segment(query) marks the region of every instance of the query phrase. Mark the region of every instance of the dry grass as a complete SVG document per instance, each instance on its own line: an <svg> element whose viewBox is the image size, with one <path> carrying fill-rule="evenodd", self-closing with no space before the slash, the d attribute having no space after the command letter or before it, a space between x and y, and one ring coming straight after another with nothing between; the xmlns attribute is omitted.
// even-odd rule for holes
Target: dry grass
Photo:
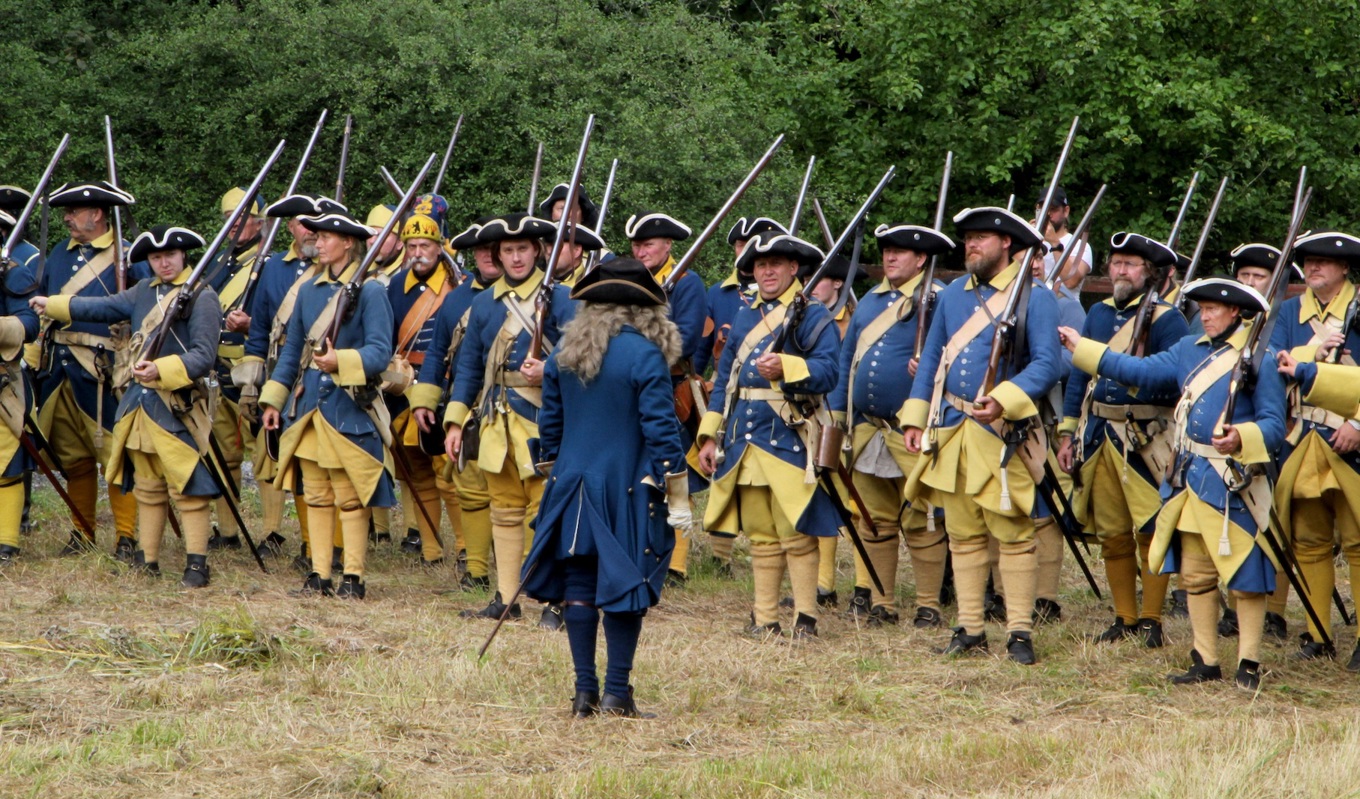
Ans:
<svg viewBox="0 0 1360 799"><path fill-rule="evenodd" d="M168 541L159 583L122 573L104 556L56 559L65 525L44 495L41 531L26 541L24 561L0 575L0 797L39 797L616 797L1157 796L1351 796L1360 755L1360 680L1335 663L1293 664L1285 647L1267 645L1265 688L1254 696L1224 685L1171 690L1163 675L1184 668L1190 633L1184 621L1168 622L1169 647L1152 653L1130 643L1098 648L1082 641L1110 618L1071 578L1063 598L1069 620L1038 631L1040 665L1022 669L996 655L946 662L930 652L946 635L910 629L859 630L838 615L823 619L823 640L809 645L752 641L738 634L749 605L749 577L728 582L702 572L647 619L636 677L639 704L661 715L653 722L566 719L573 684L565 637L538 631L530 621L508 625L483 663L473 659L489 625L459 620L456 610L486 601L484 596L435 596L452 581L452 569L423 571L389 548L372 557L367 603L289 597L301 579L281 566L265 577L242 552L213 558L214 585L191 594L176 587L182 550ZM1291 627L1302 625L1300 609L1291 606ZM989 631L997 650L1004 634L993 625Z"/></svg>

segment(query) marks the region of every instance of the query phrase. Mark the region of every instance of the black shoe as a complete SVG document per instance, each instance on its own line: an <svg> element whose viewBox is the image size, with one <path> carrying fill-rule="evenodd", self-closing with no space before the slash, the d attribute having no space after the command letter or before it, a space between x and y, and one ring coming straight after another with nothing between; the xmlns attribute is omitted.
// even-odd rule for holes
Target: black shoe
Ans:
<svg viewBox="0 0 1360 799"><path fill-rule="evenodd" d="M271 532L264 540L260 547L261 553L268 554L278 557L283 554L283 550L286 539L277 532Z"/></svg>
<svg viewBox="0 0 1360 799"><path fill-rule="evenodd" d="M366 588L359 575L347 574L343 574L341 583L335 591L335 596L339 598L346 599L363 600L366 595Z"/></svg>
<svg viewBox="0 0 1360 799"><path fill-rule="evenodd" d="M472 618L499 619L506 611L506 605L498 591L486 607L480 610L467 609L460 612L460 618ZM518 619L522 617L522 612L519 603L509 607L509 619Z"/></svg>
<svg viewBox="0 0 1360 799"><path fill-rule="evenodd" d="M544 606L538 625L540 629L552 631L565 630L565 626L562 605L549 603Z"/></svg>
<svg viewBox="0 0 1360 799"><path fill-rule="evenodd" d="M94 538L76 530L72 530L70 539L58 555L65 557L79 555L93 550L95 546Z"/></svg>
<svg viewBox="0 0 1360 799"><path fill-rule="evenodd" d="M937 610L927 607L917 607L913 621L913 626L918 629L936 628L944 626L944 620L942 614Z"/></svg>
<svg viewBox="0 0 1360 799"><path fill-rule="evenodd" d="M203 588L208 586L210 582L210 569L207 562L207 556L189 554L186 558L187 565L182 580L182 586L188 588Z"/></svg>
<svg viewBox="0 0 1360 799"><path fill-rule="evenodd" d="M1239 626L1237 612L1231 608L1224 609L1223 615L1218 624L1218 636L1230 638L1239 636Z"/></svg>
<svg viewBox="0 0 1360 799"><path fill-rule="evenodd" d="M490 589L490 580L489 576L476 577L466 573L460 578L458 585L460 590L469 592L484 591Z"/></svg>
<svg viewBox="0 0 1360 799"><path fill-rule="evenodd" d="M1010 634L1007 643L1008 658L1021 665L1034 665L1037 661L1032 640L1032 634L1028 632L1017 631Z"/></svg>
<svg viewBox="0 0 1360 799"><path fill-rule="evenodd" d="M798 613L792 633L793 640L808 639L815 639L819 637L816 628L817 619L802 613Z"/></svg>
<svg viewBox="0 0 1360 799"><path fill-rule="evenodd" d="M599 713L600 697L598 692L590 691L577 691L570 710L574 719L585 719Z"/></svg>
<svg viewBox="0 0 1360 799"><path fill-rule="evenodd" d="M0 568L6 567L14 563L20 551L17 547L5 544L0 546Z"/></svg>
<svg viewBox="0 0 1360 799"><path fill-rule="evenodd" d="M668 569L664 582L664 588L680 589L684 588L687 582L687 575L673 569Z"/></svg>
<svg viewBox="0 0 1360 799"><path fill-rule="evenodd" d="M400 546L400 551L407 553L418 553L422 551L421 539L418 530L412 530L408 529L407 534L402 540Z"/></svg>
<svg viewBox="0 0 1360 799"><path fill-rule="evenodd" d="M819 607L828 608L833 608L838 607L838 595L835 590L825 591L819 588L817 591L817 603Z"/></svg>
<svg viewBox="0 0 1360 799"><path fill-rule="evenodd" d="M1139 619L1137 623L1137 631L1146 648L1162 648L1164 645L1163 626L1161 622L1153 619Z"/></svg>
<svg viewBox="0 0 1360 799"><path fill-rule="evenodd" d="M866 621L871 609L871 591L866 588L856 587L853 592L847 608L846 616L852 620L861 621Z"/></svg>
<svg viewBox="0 0 1360 799"><path fill-rule="evenodd" d="M1239 663L1235 679L1237 685L1244 689L1255 691L1259 689L1261 680L1261 671L1259 662L1243 659Z"/></svg>
<svg viewBox="0 0 1360 799"><path fill-rule="evenodd" d="M1315 641L1309 633L1305 633L1300 636L1301 645L1298 651L1292 656L1297 660L1312 660L1324 658L1334 659L1336 655L1334 644Z"/></svg>
<svg viewBox="0 0 1360 799"><path fill-rule="evenodd" d="M1032 618L1033 624L1047 624L1060 622L1062 618L1062 608L1056 601L1039 597L1035 602Z"/></svg>
<svg viewBox="0 0 1360 799"><path fill-rule="evenodd" d="M984 621L1003 623L1007 622L1007 611L1004 596L996 593L990 593L984 596Z"/></svg>
<svg viewBox="0 0 1360 799"><path fill-rule="evenodd" d="M1093 643L1111 643L1120 641L1135 635L1139 629L1137 624L1126 624L1117 616L1113 623L1105 630L1092 638Z"/></svg>
<svg viewBox="0 0 1360 799"><path fill-rule="evenodd" d="M1360 642L1358 642L1348 662L1345 667L1348 672L1360 672Z"/></svg>
<svg viewBox="0 0 1360 799"><path fill-rule="evenodd" d="M149 563L145 561L145 553L141 550L137 550L134 554L132 564L133 570L137 572L153 578L158 578L161 573L158 563L153 561Z"/></svg>
<svg viewBox="0 0 1360 799"><path fill-rule="evenodd" d="M113 553L114 560L124 563L131 564L133 560L136 549L136 544L134 539L120 535L117 539Z"/></svg>
<svg viewBox="0 0 1360 799"><path fill-rule="evenodd" d="M1192 665L1188 671L1182 674L1171 674L1167 677L1173 684L1184 685L1215 681L1223 679L1222 671L1219 665L1206 665L1197 650L1191 649Z"/></svg>
<svg viewBox="0 0 1360 799"><path fill-rule="evenodd" d="M209 538L208 547L210 551L223 549L240 550L242 547L242 541L240 535L223 536L217 526L213 525L213 535Z"/></svg>
<svg viewBox="0 0 1360 799"><path fill-rule="evenodd" d="M305 542L301 546L299 554L292 561L292 567L299 572L305 575L312 573L312 565L308 548Z"/></svg>
<svg viewBox="0 0 1360 799"><path fill-rule="evenodd" d="M1271 612L1266 612L1263 631L1264 635L1273 637L1282 642L1288 640L1287 622L1282 615Z"/></svg>
<svg viewBox="0 0 1360 799"><path fill-rule="evenodd" d="M330 578L322 579L317 572L311 572L307 577L303 585L296 593L296 595L305 596L316 595L329 597L334 596L333 583Z"/></svg>
<svg viewBox="0 0 1360 799"><path fill-rule="evenodd" d="M763 640L772 637L778 637L782 636L782 627L778 621L771 622L767 624L761 625L756 624L753 613L744 631L748 635Z"/></svg>
<svg viewBox="0 0 1360 799"><path fill-rule="evenodd" d="M961 655L974 650L981 651L988 651L988 645L985 632L976 635L968 635L963 626L953 628L952 636L945 648L935 650L937 653L949 656Z"/></svg>
<svg viewBox="0 0 1360 799"><path fill-rule="evenodd" d="M1171 598L1170 607L1167 615L1170 618L1188 618L1189 614L1186 591L1182 589L1176 589L1171 592Z"/></svg>
<svg viewBox="0 0 1360 799"><path fill-rule="evenodd" d="M602 714L619 716L627 718L650 719L656 718L656 714L640 712L637 707L632 697L632 690L630 686L628 697L618 697L608 692L604 693L599 704L599 712Z"/></svg>
<svg viewBox="0 0 1360 799"><path fill-rule="evenodd" d="M900 615L896 610L889 606L884 605L882 606L873 606L870 610L867 622L869 626L877 627L886 626L893 626L899 624L900 620Z"/></svg>

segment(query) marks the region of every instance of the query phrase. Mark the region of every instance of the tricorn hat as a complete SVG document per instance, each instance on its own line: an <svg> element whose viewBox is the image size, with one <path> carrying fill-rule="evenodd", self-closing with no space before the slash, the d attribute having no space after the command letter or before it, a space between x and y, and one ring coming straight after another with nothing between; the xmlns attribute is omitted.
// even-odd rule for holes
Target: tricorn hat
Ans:
<svg viewBox="0 0 1360 799"><path fill-rule="evenodd" d="M756 258L770 256L781 256L791 258L801 266L818 266L825 256L819 248L799 238L785 234L768 232L753 237L743 249L741 255L736 259L735 267L738 272L752 273Z"/></svg>
<svg viewBox="0 0 1360 799"><path fill-rule="evenodd" d="M1229 255L1234 271L1246 267L1255 267L1273 271L1280 255L1279 249L1264 243L1246 243L1238 246Z"/></svg>
<svg viewBox="0 0 1360 799"><path fill-rule="evenodd" d="M506 240L523 239L552 239L556 233L557 226L549 221L535 217L523 212L518 212L494 218L483 225L478 235L478 243L493 243Z"/></svg>
<svg viewBox="0 0 1360 799"><path fill-rule="evenodd" d="M167 225L158 225L141 233L134 241L129 249L128 256L130 262L145 261L152 253L171 250L189 251L207 246L202 236L191 230L183 227Z"/></svg>
<svg viewBox="0 0 1360 799"><path fill-rule="evenodd" d="M0 210L15 212L22 211L31 198L31 193L20 187L7 185L0 187Z"/></svg>
<svg viewBox="0 0 1360 799"><path fill-rule="evenodd" d="M580 279L570 294L571 299L586 302L641 306L654 306L665 305L667 301L663 288L642 262L632 258L613 258L600 264Z"/></svg>
<svg viewBox="0 0 1360 799"><path fill-rule="evenodd" d="M1139 256L1155 268L1163 268L1179 261L1178 254L1163 243L1141 234L1122 231L1113 235L1110 240L1111 252Z"/></svg>
<svg viewBox="0 0 1360 799"><path fill-rule="evenodd" d="M693 233L690 228L672 217L661 212L643 212L629 217L625 224L625 235L631 242L655 238L665 238L677 241L685 240Z"/></svg>
<svg viewBox="0 0 1360 799"><path fill-rule="evenodd" d="M929 255L938 255L949 251L956 247L955 242L944 234L931 228L917 225L894 225L881 224L873 231L880 247L892 247L917 251Z"/></svg>
<svg viewBox="0 0 1360 799"><path fill-rule="evenodd" d="M1011 237L1011 251L1016 252L1035 246L1043 240L1042 235L1024 219L1012 212L1000 207L967 208L955 215L953 220L959 232L980 231L991 232Z"/></svg>
<svg viewBox="0 0 1360 799"><path fill-rule="evenodd" d="M843 282L849 278L850 259L838 253L829 260L827 268L823 274L823 278L830 281L839 280ZM821 262L804 263L800 266L798 274L799 279L805 282L811 278Z"/></svg>
<svg viewBox="0 0 1360 799"><path fill-rule="evenodd" d="M11 230L17 224L17 220L11 214L0 208L0 228Z"/></svg>
<svg viewBox="0 0 1360 799"><path fill-rule="evenodd" d="M581 217L580 222L588 228L595 229L599 220L599 210L597 205L590 200L585 185L579 187L577 201L581 209ZM566 200L570 187L568 183L558 183L539 205L540 217L544 219L551 219L552 209L555 203Z"/></svg>
<svg viewBox="0 0 1360 799"><path fill-rule="evenodd" d="M1331 231L1312 232L1297 239L1294 244L1293 253L1295 258L1301 260L1309 256L1327 258L1333 258L1355 264L1360 264L1360 238L1349 234Z"/></svg>
<svg viewBox="0 0 1360 799"><path fill-rule="evenodd" d="M267 206L265 212L268 217L287 218L307 216L315 216L336 212L347 213L347 208L339 202L319 195L309 194L290 194Z"/></svg>
<svg viewBox="0 0 1360 799"><path fill-rule="evenodd" d="M481 239L480 233L484 225L496 217L490 215L486 215L477 218L470 226L452 238L449 242L449 247L461 251L490 243Z"/></svg>
<svg viewBox="0 0 1360 799"><path fill-rule="evenodd" d="M327 231L359 239L366 240L380 232L361 223L346 212L340 210L315 216L302 216L300 220L301 224L308 229L317 232Z"/></svg>
<svg viewBox="0 0 1360 799"><path fill-rule="evenodd" d="M104 181L93 181L80 183L67 183L52 192L49 198L49 206L54 207L97 207L104 208L129 206L135 204L134 197L122 189L115 187Z"/></svg>
<svg viewBox="0 0 1360 799"><path fill-rule="evenodd" d="M1269 304L1265 298L1254 289L1233 279L1224 277L1211 277L1192 281L1183 287L1182 293L1186 298L1201 302L1217 302L1242 308L1244 318L1249 318L1259 312L1263 312L1269 309Z"/></svg>
<svg viewBox="0 0 1360 799"><path fill-rule="evenodd" d="M729 245L734 245L739 241L746 241L759 234L769 232L773 232L787 235L788 231L784 225L772 219L763 216L749 219L745 217L739 218L729 231L727 241Z"/></svg>

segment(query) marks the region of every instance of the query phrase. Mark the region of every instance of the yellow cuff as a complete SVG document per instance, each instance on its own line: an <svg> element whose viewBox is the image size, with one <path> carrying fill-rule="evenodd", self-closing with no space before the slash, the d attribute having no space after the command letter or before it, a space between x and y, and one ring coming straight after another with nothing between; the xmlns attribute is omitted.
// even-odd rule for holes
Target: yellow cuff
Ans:
<svg viewBox="0 0 1360 799"><path fill-rule="evenodd" d="M1016 421L1037 415L1038 410L1033 400L1017 385L1010 381L1005 381L995 386L988 396L999 402L1003 408L1003 417L1010 421Z"/></svg>
<svg viewBox="0 0 1360 799"><path fill-rule="evenodd" d="M427 383L416 383L411 386L405 394L412 408L422 408L430 410L434 410L444 394L438 385Z"/></svg>
<svg viewBox="0 0 1360 799"><path fill-rule="evenodd" d="M1070 434L1075 435L1079 424L1079 419L1075 417L1065 417L1056 429L1059 434Z"/></svg>
<svg viewBox="0 0 1360 799"><path fill-rule="evenodd" d="M282 410L287 402L289 391L288 387L277 381L270 380L266 382L261 391L258 403L259 405L272 407L278 410Z"/></svg>
<svg viewBox="0 0 1360 799"><path fill-rule="evenodd" d="M0 317L0 359L7 361L13 361L22 349L26 332L20 319L13 317Z"/></svg>
<svg viewBox="0 0 1360 799"><path fill-rule="evenodd" d="M930 402L920 399L908 399L904 405L898 416L899 425L904 429L911 427L922 429L926 427L930 410Z"/></svg>
<svg viewBox="0 0 1360 799"><path fill-rule="evenodd" d="M847 418L847 413L843 411L832 411L831 415L834 422L840 425L845 425Z"/></svg>
<svg viewBox="0 0 1360 799"><path fill-rule="evenodd" d="M338 364L338 369L335 376L337 384L343 386L365 386L368 381L360 353L354 349L337 349L336 353Z"/></svg>
<svg viewBox="0 0 1360 799"><path fill-rule="evenodd" d="M1360 382L1356 376L1360 374L1356 367L1324 363L1316 365L1317 372L1312 389L1303 400L1307 403L1353 419L1360 412Z"/></svg>
<svg viewBox="0 0 1360 799"><path fill-rule="evenodd" d="M37 371L41 359L42 345L38 343L31 343L23 346L23 358L28 367Z"/></svg>
<svg viewBox="0 0 1360 799"><path fill-rule="evenodd" d="M264 359L258 356L248 355L244 355L241 359L240 363L243 364L258 363L263 364L265 363Z"/></svg>
<svg viewBox="0 0 1360 799"><path fill-rule="evenodd" d="M461 402L454 402L449 404L444 417L443 423L446 428L451 425L463 426L471 412L470 408Z"/></svg>
<svg viewBox="0 0 1360 799"><path fill-rule="evenodd" d="M724 418L721 413L714 411L709 411L704 413L700 423L696 438L700 441L707 439L713 438L722 427Z"/></svg>
<svg viewBox="0 0 1360 799"><path fill-rule="evenodd" d="M59 322L68 323L72 320L70 314L70 309L71 295L54 295L49 297L44 315Z"/></svg>
<svg viewBox="0 0 1360 799"><path fill-rule="evenodd" d="M1097 375L1100 360L1108 349L1108 345L1090 339L1082 338L1078 342L1073 357L1073 366L1090 375Z"/></svg>
<svg viewBox="0 0 1360 799"><path fill-rule="evenodd" d="M1257 423L1253 422L1247 422L1234 426L1241 438L1242 443L1237 456L1238 461L1245 464L1264 463L1270 462L1272 459L1266 447L1263 435Z"/></svg>
<svg viewBox="0 0 1360 799"><path fill-rule="evenodd" d="M153 361L159 372L159 378L155 383L157 388L173 391L184 388L192 384L192 379L188 376L186 368L181 357L177 355L172 355L158 358Z"/></svg>
<svg viewBox="0 0 1360 799"><path fill-rule="evenodd" d="M779 355L783 371L782 383L795 383L804 380L811 375L804 358L785 354Z"/></svg>
<svg viewBox="0 0 1360 799"><path fill-rule="evenodd" d="M1300 362L1311 362L1316 360L1317 354L1319 347L1316 345L1300 345L1289 350L1290 355Z"/></svg>

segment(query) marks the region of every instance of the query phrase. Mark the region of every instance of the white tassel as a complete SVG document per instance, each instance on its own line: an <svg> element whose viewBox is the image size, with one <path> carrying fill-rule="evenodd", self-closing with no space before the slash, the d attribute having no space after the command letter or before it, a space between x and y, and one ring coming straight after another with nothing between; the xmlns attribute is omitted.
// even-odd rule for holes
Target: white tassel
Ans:
<svg viewBox="0 0 1360 799"><path fill-rule="evenodd" d="M1218 554L1222 557L1226 557L1231 556L1232 552L1229 536L1229 531L1230 519L1228 511L1224 511L1224 519L1221 536L1219 542Z"/></svg>
<svg viewBox="0 0 1360 799"><path fill-rule="evenodd" d="M936 532L935 516L934 512L935 510L934 506L929 503L925 503L924 507L926 518L926 528L928 532Z"/></svg>
<svg viewBox="0 0 1360 799"><path fill-rule="evenodd" d="M1001 492L999 504L1000 509L1004 511L1009 511L1013 509L1009 488L1008 475L1008 470L1003 467L1001 471L1000 479L1001 483Z"/></svg>

